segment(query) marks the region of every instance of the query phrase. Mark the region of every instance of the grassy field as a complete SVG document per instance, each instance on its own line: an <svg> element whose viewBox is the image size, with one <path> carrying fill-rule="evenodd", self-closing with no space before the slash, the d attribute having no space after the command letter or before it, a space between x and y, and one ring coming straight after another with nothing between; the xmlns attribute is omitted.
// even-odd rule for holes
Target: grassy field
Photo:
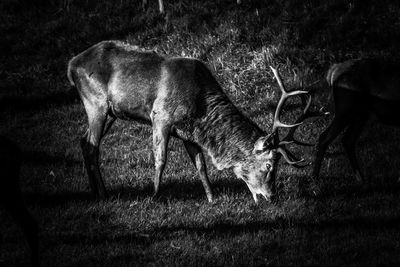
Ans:
<svg viewBox="0 0 400 267"><path fill-rule="evenodd" d="M300 187L310 174L310 168L296 170L282 163L277 181L279 198L276 203L255 205L245 183L236 179L231 171L218 172L208 160L209 175L215 191L216 201L208 204L201 183L179 140L170 140L168 162L158 199L151 199L154 169L151 154L151 128L133 122L117 121L103 141L101 167L111 197L104 201L96 201L91 197L78 141L87 127L86 115L79 100L71 94L66 74L67 62L73 56L99 41L107 39L120 39L166 55L196 57L206 62L234 103L266 130L270 129L272 116L278 97L276 83L265 66L264 51L272 51L286 83L294 86L292 70L303 73L307 83L322 78L331 63L361 56L399 57L400 33L400 6L390 1L331 0L327 1L247 1L238 7L234 0L204 1L166 1L167 16L159 15L154 0L146 12L141 11L140 1L44 0L33 2L21 0L5 0L0 3L0 133L16 141L22 148L24 157L21 175L21 184L28 207L40 225L40 250L43 266L254 266L400 266L400 202L398 129L369 122L358 145L362 164L369 180L363 185L356 183L340 142L335 142L328 151L320 181L321 194L317 197L299 196ZM28 250L22 234L7 214L0 210L2 241L0 252L0 266L28 266ZM300 135L306 140L315 141L331 118L322 118L300 127ZM317 90L314 105L330 109L328 88L321 85ZM299 113L298 105L289 105L285 118L291 122ZM311 161L313 148L296 151ZM305 192L310 191L305 182Z"/></svg>

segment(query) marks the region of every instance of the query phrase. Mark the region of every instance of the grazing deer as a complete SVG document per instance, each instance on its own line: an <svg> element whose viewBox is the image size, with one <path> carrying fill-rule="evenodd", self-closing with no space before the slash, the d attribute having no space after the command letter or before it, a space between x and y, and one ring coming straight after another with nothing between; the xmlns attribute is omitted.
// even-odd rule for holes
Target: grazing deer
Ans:
<svg viewBox="0 0 400 267"><path fill-rule="evenodd" d="M297 160L284 146L290 142L288 135L280 142L278 134L278 127L297 127L301 121L291 125L283 124L279 119L282 108L288 97L308 93L300 90L287 93L276 69L272 69L282 91L282 95L275 113L272 133L267 134L238 110L231 102L207 67L199 60L187 58L165 58L153 52L141 52L136 47L117 41L103 41L91 47L72 59L68 66L68 77L71 85L77 87L88 117L89 126L81 141L81 145L91 188L95 195L102 198L106 196L106 191L99 168L99 149L100 141L116 118L139 121L152 125L153 135L153 149L155 161L154 195L158 194L160 181L167 159L167 147L170 136L181 139L192 161L197 169L208 199L211 203L213 195L207 174L203 151L211 157L213 164L220 170L232 167L236 176L244 180L256 201L259 193L269 201L274 193L276 167L281 154L289 164L301 167L305 165L303 160ZM310 114L307 109L301 118L305 118Z"/></svg>
<svg viewBox="0 0 400 267"><path fill-rule="evenodd" d="M0 204L11 216L22 230L26 238L31 251L31 262L32 266L39 266L38 247L38 227L36 222L32 216L28 211L23 201L18 179L21 162L21 152L18 146L3 136L0 136L0 167L2 174L0 180Z"/></svg>
<svg viewBox="0 0 400 267"><path fill-rule="evenodd" d="M373 115L380 121L387 124L400 125L400 64L379 59L359 59L355 60L350 60L331 66L327 74L327 81L333 91L335 110L335 115L333 120L327 129L320 136L317 146L313 171L313 177L318 178L324 154L330 143L346 128L342 141L346 153L350 161L351 166L355 173L357 180L361 181L364 177L360 169L355 150L355 145L367 120Z"/></svg>

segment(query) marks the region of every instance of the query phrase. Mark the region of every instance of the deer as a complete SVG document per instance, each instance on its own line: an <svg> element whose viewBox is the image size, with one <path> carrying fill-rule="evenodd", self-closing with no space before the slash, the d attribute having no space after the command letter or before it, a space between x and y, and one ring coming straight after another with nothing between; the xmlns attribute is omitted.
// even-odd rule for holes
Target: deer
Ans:
<svg viewBox="0 0 400 267"><path fill-rule="evenodd" d="M312 177L316 180L318 179L324 155L328 147L331 143L340 133L344 131L342 142L345 151L357 181L362 181L366 179L360 168L355 149L357 140L359 139L365 124L371 117L375 117L379 122L392 125L400 125L400 119L398 115L400 111L400 64L382 59L374 58L359 58L345 61L331 66L327 73L326 79L333 92L335 113L333 120L327 128L323 131L318 140L315 155Z"/></svg>
<svg viewBox="0 0 400 267"><path fill-rule="evenodd" d="M96 198L102 199L108 196L99 168L99 143L116 119L131 120L152 126L153 155L155 166L153 197L158 195L160 182L167 160L167 146L171 136L181 140L191 160L196 168L209 202L213 202L213 194L207 172L204 153L210 157L213 164L218 170L233 169L234 174L245 182L252 194L254 201L258 203L257 195L261 195L270 202L275 193L275 180L277 165L281 156L292 166L301 168L310 165L303 159L299 159L289 151L286 144L297 143L293 135L296 129L306 119L315 115L309 109L312 97L307 95L306 107L294 125L281 122L280 115L284 104L288 98L299 95L306 96L307 90L287 91L276 67L270 66L279 85L282 94L275 111L272 130L269 134L264 131L240 111L230 100L206 65L197 59L177 57L165 57L150 51L142 51L138 47L119 41L101 41L69 60L67 73L69 81L78 91L88 118L88 128L81 140L81 147L91 190ZM277 131L281 128L292 128L282 140Z"/></svg>
<svg viewBox="0 0 400 267"><path fill-rule="evenodd" d="M0 168L2 171L2 175L0 179L0 206L5 209L16 223L22 230L30 248L31 258L31 266L39 266L38 237L38 226L36 221L27 209L22 197L21 190L19 184L19 174L21 163L21 151L17 144L16 144L4 136L0 136Z"/></svg>

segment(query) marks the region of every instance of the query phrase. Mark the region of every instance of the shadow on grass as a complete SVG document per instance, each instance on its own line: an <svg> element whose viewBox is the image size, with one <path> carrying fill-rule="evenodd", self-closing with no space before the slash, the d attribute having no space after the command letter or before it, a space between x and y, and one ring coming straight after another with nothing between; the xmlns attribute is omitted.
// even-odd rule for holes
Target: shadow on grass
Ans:
<svg viewBox="0 0 400 267"><path fill-rule="evenodd" d="M93 233L75 233L57 234L57 242L61 241L62 243L69 244L87 242L93 245L106 243L130 244L134 243L141 246L149 245L155 242L167 240L182 234L195 234L200 236L207 235L217 238L231 237L237 235L252 233L256 233L260 231L272 231L290 229L309 231L338 230L344 228L353 228L359 230L396 229L400 229L400 214L389 216L379 216L357 217L350 218L344 217L324 219L315 221L315 218L301 218L297 219L289 218L279 218L272 220L253 220L250 222L238 223L238 224L222 222L218 221L212 224L205 226L195 226L183 224L179 224L174 226L162 226L151 231L142 233L132 232L116 235L109 235L109 231L103 234L93 235ZM113 223L106 220L103 225L113 225Z"/></svg>
<svg viewBox="0 0 400 267"><path fill-rule="evenodd" d="M398 195L400 192L400 184L395 182L382 183L358 184L356 183L343 186L338 186L326 184L321 185L321 192L316 196L312 193L308 182L301 182L305 177L291 177L299 182L301 187L300 192L301 197L310 200L317 200L322 201L336 198L339 196L346 199L362 198L369 197L374 194L379 193L387 195ZM207 201L206 195L203 187L200 181L171 181L161 185L159 195L153 198L152 201L163 203L168 203L171 201L188 201L192 200L201 201ZM56 206L65 204L71 202L88 201L99 202L89 189L86 191L65 191L54 193L27 193L25 197L29 203L36 203L42 206ZM108 193L109 197L105 201L116 199L124 201L143 200L152 197L154 191L152 183L148 183L144 186L138 187L122 184L108 189ZM236 179L221 179L212 183L214 198L218 198L222 195L235 195L248 194L250 200L251 196L243 181ZM296 194L295 192L287 192L278 188L276 203L284 202L289 195Z"/></svg>
<svg viewBox="0 0 400 267"><path fill-rule="evenodd" d="M160 190L158 196L154 197L153 200L162 203L166 203L172 200L184 201L191 200L207 201L206 195L202 184L199 180L193 181L182 181L177 180L166 183L162 183L160 186ZM144 199L152 196L154 191L152 182L147 184L147 185L141 188L133 187L122 185L112 188L109 192L110 198L116 198L124 200ZM241 193L247 190L244 183L238 179L226 180L228 179L221 179L212 183L212 188L214 193L214 197L217 197L227 192L230 194L236 194Z"/></svg>
<svg viewBox="0 0 400 267"><path fill-rule="evenodd" d="M133 232L111 235L107 232L100 232L96 235L88 233L72 233L64 235L51 236L56 244L78 245L87 244L91 246L106 246L106 250L115 247L122 249L121 254L113 255L107 253L97 256L78 257L76 262L72 262L67 266L81 266L85 265L106 266L126 266L139 263L160 262L158 255L171 255L172 257L165 258L161 263L169 262L173 265L180 261L180 266L189 266L194 264L192 257L203 262L198 266L207 266L209 262L215 264L215 257L219 258L218 262L222 263L233 258L231 253L235 253L235 261L230 261L229 266L242 266L250 259L257 262L257 256L267 255L291 257L290 250L299 253L298 249L293 248L294 244L290 244L286 238L279 237L288 235L300 244L309 246L300 250L313 256L314 262L323 263L327 255L338 253L349 250L354 253L362 253L362 257L371 255L360 245L349 246L349 240L362 244L370 237L378 236L380 231L396 232L400 227L400 216L378 217L343 219L332 219L324 221L314 222L310 220L293 221L292 219L279 219L271 221L257 221L235 224L217 222L208 226L189 226L184 224L173 226L160 227L148 233L141 233ZM192 238L196 239L200 237L206 240L205 244L196 244L195 249L187 251L182 245L186 244L186 238L179 239L181 237ZM337 232L339 236L344 236L344 240L324 240L326 233ZM299 266L290 264L291 259L280 258L280 263L273 266ZM329 253L319 246L322 239L332 246ZM367 247L382 251L386 251L378 241ZM396 258L396 248L391 248L386 257ZM218 243L219 252L210 249L207 244L213 244ZM226 240L231 240L237 238L237 242L221 244ZM356 263L358 259L347 258L344 260ZM247 244L249 237L253 239L254 245ZM177 237L179 246L174 246L173 241ZM390 244L395 244L395 240L386 240ZM303 257L299 256L297 260L304 261ZM251 247L257 251L250 251ZM242 249L236 247L242 245ZM363 266L362 263L355 266Z"/></svg>
<svg viewBox="0 0 400 267"><path fill-rule="evenodd" d="M79 98L77 91L74 89L67 89L64 91L58 92L50 95L25 97L21 96L5 96L0 99L0 113L6 110L21 111L38 111L48 109L55 106L62 106L78 102Z"/></svg>
<svg viewBox="0 0 400 267"><path fill-rule="evenodd" d="M235 224L219 222L206 227L200 226L193 226L181 225L170 227L169 226L161 227L154 231L155 235L159 235L163 238L169 234L173 235L175 233L179 231L184 231L201 235L205 234L219 237L237 235L244 233L253 233L261 230L272 231L278 229L286 229L293 228L301 230L310 231L316 230L320 231L332 229L350 228L361 229L400 229L400 214L386 217L371 216L367 217L343 218L338 218L323 220L315 222L313 218L305 219L302 218L295 220L291 218L287 219L281 218L269 221L254 221L241 224Z"/></svg>
<svg viewBox="0 0 400 267"><path fill-rule="evenodd" d="M81 164L82 162L81 160L73 158L69 156L65 156L60 154L57 154L51 155L44 151L23 151L23 153L22 157L24 162L35 164L42 164L44 165L58 163L62 162L70 166Z"/></svg>
<svg viewBox="0 0 400 267"><path fill-rule="evenodd" d="M87 201L96 200L90 192L63 191L64 192L50 193L34 193L28 192L24 194L24 198L26 202L31 204L33 203L38 205L42 207L53 207L62 205L67 204L73 202L83 202Z"/></svg>
<svg viewBox="0 0 400 267"><path fill-rule="evenodd" d="M375 183L377 182L363 184L357 183L352 184L347 186L340 186L322 185L321 193L316 196L312 196L310 193L310 197L319 200L326 200L332 198L336 198L339 196L349 199L369 197L374 194L379 193L386 195L400 195L400 184L397 182L393 182L389 181L386 183Z"/></svg>
<svg viewBox="0 0 400 267"><path fill-rule="evenodd" d="M65 266L72 266L70 267L81 266L138 266L137 262L136 262L139 257L133 254L122 254L124 255L119 255L111 257L106 256L102 257L91 257L81 260L75 262Z"/></svg>
<svg viewBox="0 0 400 267"><path fill-rule="evenodd" d="M153 198L153 201L164 203L174 200L182 201L195 200L201 201L202 200L207 201L206 194L200 181L190 182L192 181L173 181L161 185L160 191L158 196ZM98 201L89 189L86 191L65 191L53 193L26 193L25 198L28 203L35 203L41 206L48 207L52 207L66 204L72 202ZM123 185L108 188L108 193L109 197L105 201L116 199L124 201L143 200L152 196L154 191L152 182L142 187L138 187ZM214 197L217 197L228 192L228 194L235 194L242 193L247 190L243 182L234 178L232 181L222 180L213 183L212 187L214 191Z"/></svg>

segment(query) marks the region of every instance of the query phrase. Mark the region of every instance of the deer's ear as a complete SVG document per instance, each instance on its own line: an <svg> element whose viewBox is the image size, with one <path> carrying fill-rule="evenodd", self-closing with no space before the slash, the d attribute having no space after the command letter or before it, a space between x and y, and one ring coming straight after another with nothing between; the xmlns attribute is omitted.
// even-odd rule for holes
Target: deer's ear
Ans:
<svg viewBox="0 0 400 267"><path fill-rule="evenodd" d="M254 146L253 153L258 154L256 153L261 153L272 147L272 138L268 137L270 136L264 136L266 137L261 137L255 142Z"/></svg>

